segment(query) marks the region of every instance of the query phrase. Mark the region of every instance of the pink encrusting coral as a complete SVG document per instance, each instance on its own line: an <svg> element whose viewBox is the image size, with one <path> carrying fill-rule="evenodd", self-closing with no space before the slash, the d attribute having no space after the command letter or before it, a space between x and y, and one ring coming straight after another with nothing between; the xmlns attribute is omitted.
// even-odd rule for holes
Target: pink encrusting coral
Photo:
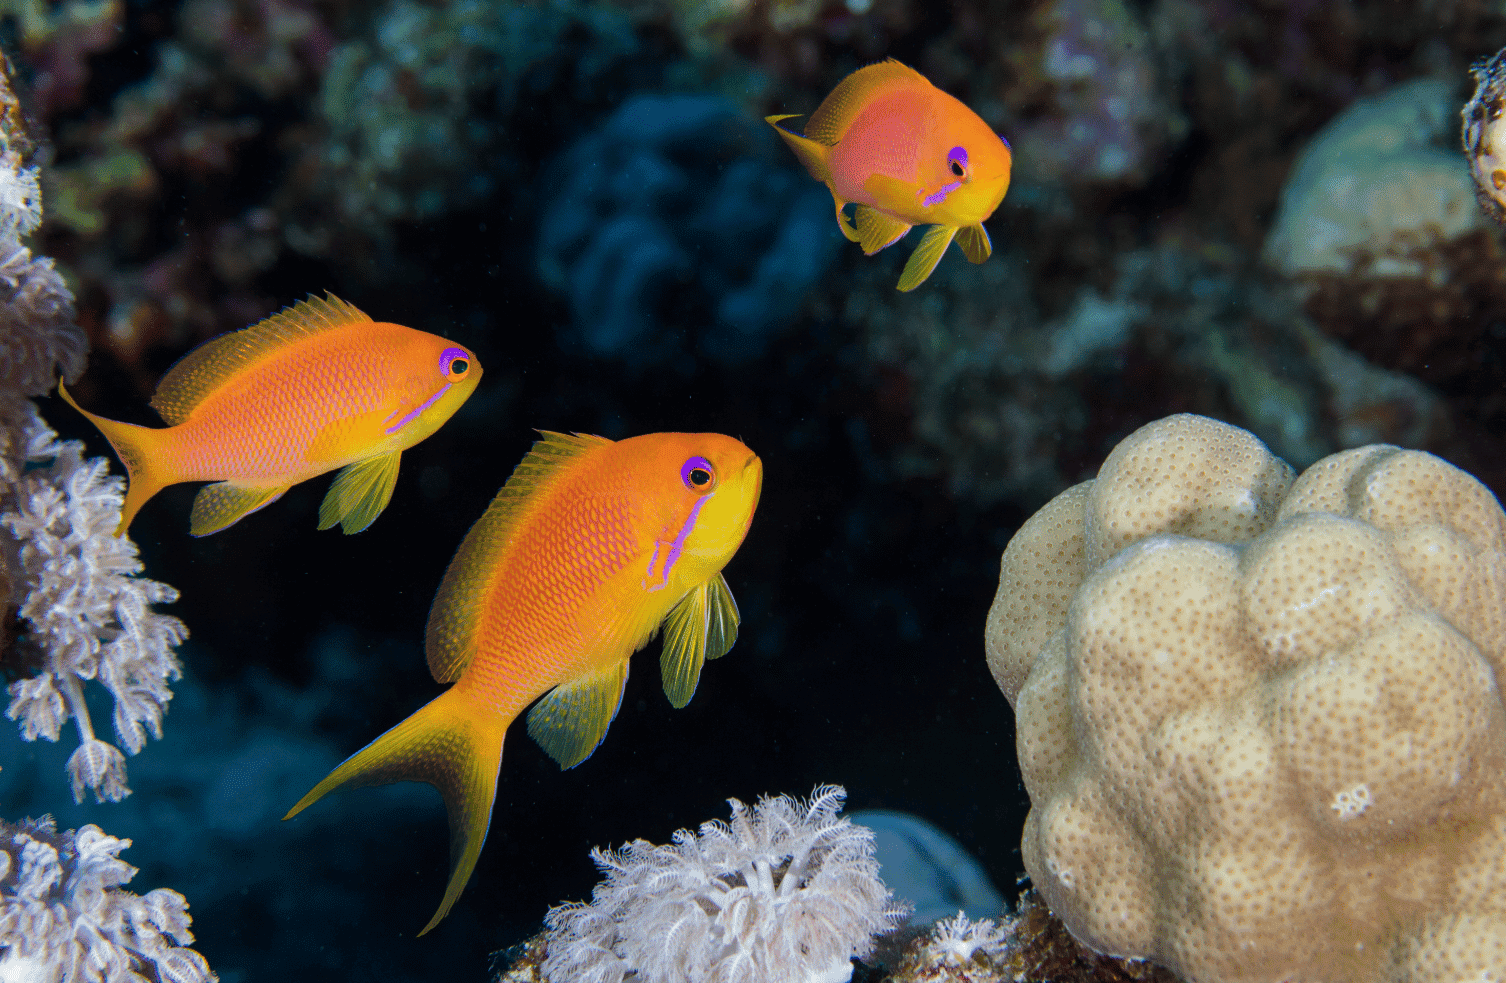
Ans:
<svg viewBox="0 0 1506 983"><path fill-rule="evenodd" d="M558 906L547 915L549 953L543 965L544 977L557 983L835 983L850 979L853 959L871 954L875 936L893 929L905 914L879 879L870 830L837 816L846 794L840 786L821 786L807 802L787 796L764 797L751 809L733 798L731 824L714 821L703 824L698 835L682 828L669 846L637 840L617 851L594 849L591 855L607 877L594 891L592 903Z"/></svg>

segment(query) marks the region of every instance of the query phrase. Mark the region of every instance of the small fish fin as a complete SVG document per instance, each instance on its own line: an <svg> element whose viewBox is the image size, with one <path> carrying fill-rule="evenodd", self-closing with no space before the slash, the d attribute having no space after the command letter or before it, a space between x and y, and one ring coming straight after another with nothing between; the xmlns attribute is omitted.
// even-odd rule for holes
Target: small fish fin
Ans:
<svg viewBox="0 0 1506 983"><path fill-rule="evenodd" d="M426 658L433 677L441 683L458 680L474 656L476 628L487 595L486 584L497 568L497 557L506 546L517 522L527 511L536 491L544 486L572 460L596 448L614 443L602 437L541 431L542 437L519 463L480 519L472 526L452 560L437 591L426 628Z"/></svg>
<svg viewBox="0 0 1506 983"><path fill-rule="evenodd" d="M859 205L856 209L856 230L858 234L858 241L866 255L871 255L895 243L913 227L909 224L869 206Z"/></svg>
<svg viewBox="0 0 1506 983"><path fill-rule="evenodd" d="M897 287L902 292L913 290L928 278L947 249L958 230L957 226L945 226L937 225L930 228L907 262Z"/></svg>
<svg viewBox="0 0 1506 983"><path fill-rule="evenodd" d="M293 806L283 820L290 819L332 791L345 786L361 787L407 780L425 782L437 788L443 797L449 821L451 872L446 891L437 911L419 935L429 932L448 914L472 874L488 831L506 730L511 721L489 711L482 712L465 700L465 695L450 689L347 759Z"/></svg>
<svg viewBox="0 0 1506 983"><path fill-rule="evenodd" d="M740 617L736 604L723 576L719 572L713 579L692 589L667 616L665 623L661 667L664 691L672 705L678 709L688 704L696 689L704 661L719 658L731 649L737 638Z"/></svg>
<svg viewBox="0 0 1506 983"><path fill-rule="evenodd" d="M144 427L108 419L82 409L59 380L58 393L67 403L93 423L111 444L127 473L128 485L115 535L120 536L125 532L141 507L163 487L177 482L176 477L161 472L159 447L167 439L168 430Z"/></svg>
<svg viewBox="0 0 1506 983"><path fill-rule="evenodd" d="M860 242L860 237L858 232L845 216L844 209L847 203L838 197L833 190L837 221L844 237L853 242Z"/></svg>
<svg viewBox="0 0 1506 983"><path fill-rule="evenodd" d="M534 705L527 717L527 733L565 770L577 766L592 754L603 739L618 710L628 676L629 661L624 659L614 665L556 687Z"/></svg>
<svg viewBox="0 0 1506 983"><path fill-rule="evenodd" d="M807 137L796 134L785 128L778 125L779 121L796 117L792 115L774 115L765 117L766 121L774 128L790 147L797 157L815 179L829 185L832 179L829 161L829 147Z"/></svg>
<svg viewBox="0 0 1506 983"><path fill-rule="evenodd" d="M960 228L957 233L956 240L969 262L976 264L980 264L986 261L991 254L991 243L988 233L981 223Z"/></svg>
<svg viewBox="0 0 1506 983"><path fill-rule="evenodd" d="M274 502L284 494L290 486L258 487L239 485L228 480L204 486L196 495L190 512L190 536L201 537L223 530L247 515Z"/></svg>
<svg viewBox="0 0 1506 983"><path fill-rule="evenodd" d="M162 378L150 404L167 423L174 425L184 422L202 401L226 383L272 353L313 335L358 323L370 323L372 319L351 305L326 292L325 299L310 297L249 327L220 335L203 343L179 359Z"/></svg>
<svg viewBox="0 0 1506 983"><path fill-rule="evenodd" d="M392 451L347 466L336 477L320 506L318 529L322 531L339 524L346 535L357 533L367 528L390 502L398 475L401 451Z"/></svg>
<svg viewBox="0 0 1506 983"><path fill-rule="evenodd" d="M842 139L855 118L879 92L891 88L931 88L929 81L917 71L893 59L862 68L848 75L823 101L807 122L805 132L807 137L822 144L834 145Z"/></svg>
<svg viewBox="0 0 1506 983"><path fill-rule="evenodd" d="M829 162L829 148L817 142L796 134L778 125L781 120L796 117L792 114L766 116L765 118L791 148L801 162L815 179L826 184L833 197L837 221L845 237L854 242L859 241L858 234L846 217L843 210L848 203L835 190Z"/></svg>

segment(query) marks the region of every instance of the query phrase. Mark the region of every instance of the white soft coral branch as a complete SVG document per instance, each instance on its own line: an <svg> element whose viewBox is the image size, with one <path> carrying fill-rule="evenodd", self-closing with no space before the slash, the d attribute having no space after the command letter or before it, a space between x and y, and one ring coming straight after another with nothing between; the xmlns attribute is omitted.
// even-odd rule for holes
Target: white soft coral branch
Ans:
<svg viewBox="0 0 1506 983"><path fill-rule="evenodd" d="M0 819L0 980L49 980L61 983L140 983L146 979L169 983L213 983L216 978L201 955L187 946L193 942L185 898L173 890L160 888L141 896L122 889L138 871L117 856L132 841L109 836L93 825L59 834L50 817L11 825Z"/></svg>
<svg viewBox="0 0 1506 983"><path fill-rule="evenodd" d="M123 498L123 480L108 474L105 459L83 459L81 443L31 440L28 444L55 453L51 465L25 472L0 501L0 545L12 582L11 595L30 630L15 642L13 659L29 666L35 674L11 684L7 716L21 723L23 738L57 740L63 722L71 716L80 731L81 745L67 763L75 799L81 801L87 788L100 800L116 801L128 794L124 756L118 748L96 737L83 696L83 682L97 679L115 696L114 733L131 755L143 748L147 732L161 738L161 718L171 694L167 684L182 674L173 650L188 634L181 620L151 611L150 604L175 601L178 593L167 585L135 576L143 568L130 539L114 535Z"/></svg>
<svg viewBox="0 0 1506 983"><path fill-rule="evenodd" d="M105 459L84 460L80 442L60 442L27 398L49 392L60 375L74 379L82 372L88 342L74 322L73 297L50 259L34 256L19 240L41 223L41 204L36 169L24 163L25 134L13 130L19 112L4 72L0 69L0 623L13 615L27 623L12 642L0 624L0 653L13 677L7 716L20 722L23 738L57 740L64 721L74 719L82 741L67 765L76 801L91 789L99 800L117 801L128 794L124 756L116 746L97 738L84 700L83 683L96 679L115 696L114 728L120 742L132 755L142 749L148 732L161 738L161 717L171 694L167 684L181 674L173 650L188 634L179 619L153 613L149 605L177 600L176 590L135 576L142 569L134 543L115 534L123 498L123 480L108 475Z"/></svg>

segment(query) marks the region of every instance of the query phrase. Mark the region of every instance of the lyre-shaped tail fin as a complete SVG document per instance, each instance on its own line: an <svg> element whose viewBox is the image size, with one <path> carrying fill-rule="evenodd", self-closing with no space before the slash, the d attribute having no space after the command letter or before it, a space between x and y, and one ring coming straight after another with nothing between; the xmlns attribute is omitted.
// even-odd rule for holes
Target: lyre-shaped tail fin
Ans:
<svg viewBox="0 0 1506 983"><path fill-rule="evenodd" d="M450 826L450 879L438 909L419 935L428 933L449 913L473 872L488 831L506 729L510 722L489 711L477 712L453 687L350 757L309 792L283 818L291 818L328 793L344 786L359 787L408 780L427 782L437 788L444 799Z"/></svg>
<svg viewBox="0 0 1506 983"><path fill-rule="evenodd" d="M127 472L127 488L119 524L114 534L118 536L125 532L142 505L164 487L177 482L177 478L161 470L158 448L168 430L157 428L150 428L112 420L89 412L78 405L63 383L58 381L58 394L71 406L92 422L109 441Z"/></svg>

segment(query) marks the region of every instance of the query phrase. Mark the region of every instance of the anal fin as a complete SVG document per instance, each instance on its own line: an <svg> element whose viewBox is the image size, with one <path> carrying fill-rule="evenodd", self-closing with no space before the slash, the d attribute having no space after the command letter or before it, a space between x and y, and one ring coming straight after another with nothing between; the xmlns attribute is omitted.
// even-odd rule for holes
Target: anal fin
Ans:
<svg viewBox="0 0 1506 983"><path fill-rule="evenodd" d="M713 579L692 589L669 614L664 625L661 671L666 695L674 707L681 708L688 704L696 689L704 661L719 658L731 649L737 638L740 616L734 599L722 574L718 573Z"/></svg>
<svg viewBox="0 0 1506 983"><path fill-rule="evenodd" d="M318 528L324 531L339 523L345 535L354 534L367 528L390 502L398 475L401 451L393 451L359 461L344 468L335 479L320 506Z"/></svg>
<svg viewBox="0 0 1506 983"><path fill-rule="evenodd" d="M528 714L527 729L530 736L564 769L573 768L590 756L603 739L618 710L628 676L628 660L624 659L617 664L556 687L536 703Z"/></svg>
<svg viewBox="0 0 1506 983"><path fill-rule="evenodd" d="M855 211L856 230L858 234L858 241L866 255L871 255L893 244L906 234L912 226L908 223L879 211L869 206L859 205Z"/></svg>
<svg viewBox="0 0 1506 983"><path fill-rule="evenodd" d="M286 492L289 486L269 487L254 487L238 485L228 480L204 486L196 495L190 512L190 534L198 538L223 530L247 515L274 502Z"/></svg>

